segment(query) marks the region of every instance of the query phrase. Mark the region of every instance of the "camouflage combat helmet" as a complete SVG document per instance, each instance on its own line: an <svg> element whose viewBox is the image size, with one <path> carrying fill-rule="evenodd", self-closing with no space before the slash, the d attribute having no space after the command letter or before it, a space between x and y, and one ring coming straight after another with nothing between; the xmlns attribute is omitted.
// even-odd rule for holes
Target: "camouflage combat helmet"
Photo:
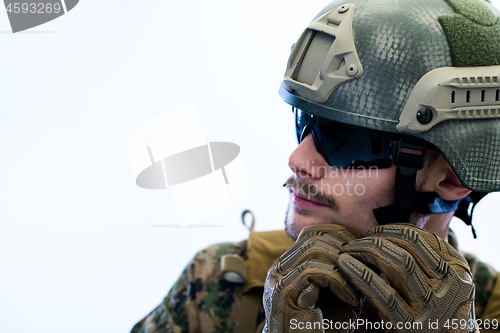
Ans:
<svg viewBox="0 0 500 333"><path fill-rule="evenodd" d="M488 192L500 190L500 21L495 8L482 0L336 0L327 5L310 24L293 46L279 94L291 106L311 114L346 124L422 140L441 151L462 183L481 197Z"/></svg>

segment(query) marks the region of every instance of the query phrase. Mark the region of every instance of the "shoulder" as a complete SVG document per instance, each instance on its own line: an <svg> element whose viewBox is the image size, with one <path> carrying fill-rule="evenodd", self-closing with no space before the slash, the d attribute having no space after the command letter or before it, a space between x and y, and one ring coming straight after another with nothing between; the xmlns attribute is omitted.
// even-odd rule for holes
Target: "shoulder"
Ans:
<svg viewBox="0 0 500 333"><path fill-rule="evenodd" d="M223 281L221 273L222 267L221 262L221 258L226 255L231 254L245 257L245 254L247 246L247 239L239 242L228 242L215 244L205 248L196 253L189 263L183 273L191 283L197 283L213 281Z"/></svg>
<svg viewBox="0 0 500 333"><path fill-rule="evenodd" d="M215 332L217 327L224 331L231 331L235 324L235 316L232 305L241 298L241 285L229 283L222 278L221 269L221 257L226 254L244 255L247 241L215 244L197 252L189 262L160 305L147 316L133 327L132 333L140 333L149 332L154 333L167 332L171 333L190 332Z"/></svg>
<svg viewBox="0 0 500 333"><path fill-rule="evenodd" d="M186 279L179 285L174 285L170 299L171 305L177 313L181 312L186 315L186 320L191 331L212 332L219 330L230 332L234 330L237 319L237 310L241 302L242 294L242 284L229 282L223 276L221 258L225 255L232 254L244 257L246 249L247 240L239 242L220 243L208 247L198 252L189 263L182 275Z"/></svg>
<svg viewBox="0 0 500 333"><path fill-rule="evenodd" d="M196 253L190 263L204 270L216 270L220 265L220 261L222 257L227 254L235 254L244 257L247 245L247 239L239 242L228 242L216 244L210 246Z"/></svg>
<svg viewBox="0 0 500 333"><path fill-rule="evenodd" d="M208 289L212 290L216 287L221 290L228 291L228 288L233 289L237 286L233 284L229 284L223 279L221 259L223 256L233 254L244 258L247 245L247 240L238 242L229 242L212 245L198 252L189 263L183 273L189 282L196 290L201 291L201 289Z"/></svg>
<svg viewBox="0 0 500 333"><path fill-rule="evenodd" d="M221 279L221 271L222 269L221 258L227 255L236 255L244 258L247 247L247 239L239 242L228 242L215 244L205 248L196 253L186 268L187 269L191 279L201 279L205 280L210 279Z"/></svg>

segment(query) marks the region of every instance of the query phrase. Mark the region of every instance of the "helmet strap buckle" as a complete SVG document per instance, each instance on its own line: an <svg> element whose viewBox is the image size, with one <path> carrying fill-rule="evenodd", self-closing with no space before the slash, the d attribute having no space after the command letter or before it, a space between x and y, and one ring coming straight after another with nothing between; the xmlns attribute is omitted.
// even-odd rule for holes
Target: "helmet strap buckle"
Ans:
<svg viewBox="0 0 500 333"><path fill-rule="evenodd" d="M399 140L394 159L394 163L396 166L396 178L395 185L396 191L394 204L387 206L374 209L375 216L379 225L401 222L409 223L410 219L410 215L415 204L419 201L419 197L416 191L416 181L417 171L422 169L425 163L427 144L405 136Z"/></svg>
<svg viewBox="0 0 500 333"><path fill-rule="evenodd" d="M409 176L416 175L417 171L422 169L425 163L427 144L420 142L413 142L409 137L404 137L399 140L397 147L396 153L394 159L394 163L399 169L401 174L405 176Z"/></svg>

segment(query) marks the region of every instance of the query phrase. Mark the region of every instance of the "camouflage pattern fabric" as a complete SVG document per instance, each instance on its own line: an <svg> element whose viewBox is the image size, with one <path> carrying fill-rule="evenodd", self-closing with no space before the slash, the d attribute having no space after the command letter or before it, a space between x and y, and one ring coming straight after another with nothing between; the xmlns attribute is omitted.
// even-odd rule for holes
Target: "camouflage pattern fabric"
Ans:
<svg viewBox="0 0 500 333"><path fill-rule="evenodd" d="M238 243L224 243L211 246L197 253L188 265L161 304L142 320L133 327L131 333L198 332L208 333L233 332L235 327L242 298L241 284L227 282L222 278L220 260L221 256L227 253L243 256L246 246L246 240Z"/></svg>
<svg viewBox="0 0 500 333"><path fill-rule="evenodd" d="M246 241L235 243L224 243L211 246L197 253L188 265L161 304L142 320L133 327L131 333L199 332L204 333L234 332L242 299L242 284L228 282L222 278L220 259L224 254L236 254L245 258ZM462 253L470 265L476 285L476 318L482 318L483 312L497 280L498 274L492 267L478 260L474 255ZM261 307L256 325L265 319L264 312ZM455 239L450 238L450 244L456 247Z"/></svg>
<svg viewBox="0 0 500 333"><path fill-rule="evenodd" d="M498 273L494 268L487 264L478 260L476 256L472 254L464 252L461 252L471 269L476 287L475 296L475 307L476 319L481 319L483 315L486 305L492 293L497 281ZM458 246L458 241L454 232L450 229L448 233L448 241L455 249L460 250ZM497 318L500 322L500 318Z"/></svg>
<svg viewBox="0 0 500 333"><path fill-rule="evenodd" d="M474 279L476 285L475 298L475 306L476 318L478 319L482 318L486 305L492 292L498 277L498 272L494 268L489 265L479 261L475 255L467 253L462 253L467 261L471 269ZM495 318L498 319L500 322L500 318Z"/></svg>

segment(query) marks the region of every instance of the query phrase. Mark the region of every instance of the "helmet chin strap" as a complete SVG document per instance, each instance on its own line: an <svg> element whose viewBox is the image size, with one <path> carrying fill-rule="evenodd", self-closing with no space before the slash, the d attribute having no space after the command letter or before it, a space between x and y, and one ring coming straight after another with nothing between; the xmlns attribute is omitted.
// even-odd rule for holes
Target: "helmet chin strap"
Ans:
<svg viewBox="0 0 500 333"><path fill-rule="evenodd" d="M404 136L398 143L397 150L394 159L394 163L396 166L396 172L395 187L396 191L394 204L387 206L378 208L373 210L376 218L379 225L402 222L409 223L411 213L430 214L439 214L455 211L455 215L471 226L474 237L476 239L476 234L472 224L472 213L473 209L479 200L488 193L473 192L468 196L464 198L450 201L441 199L437 193L417 193L416 188L416 181L417 171L422 169L424 165L426 156L427 144L419 139ZM468 208L470 203L473 203L473 207L469 215Z"/></svg>
<svg viewBox="0 0 500 333"><path fill-rule="evenodd" d="M477 238L475 230L472 224L472 220L473 212L477 204L482 198L488 194L488 192L477 192L473 191L459 203L459 207L455 212L455 216L461 219L465 223L471 227L474 238ZM470 212L468 211L470 206Z"/></svg>

